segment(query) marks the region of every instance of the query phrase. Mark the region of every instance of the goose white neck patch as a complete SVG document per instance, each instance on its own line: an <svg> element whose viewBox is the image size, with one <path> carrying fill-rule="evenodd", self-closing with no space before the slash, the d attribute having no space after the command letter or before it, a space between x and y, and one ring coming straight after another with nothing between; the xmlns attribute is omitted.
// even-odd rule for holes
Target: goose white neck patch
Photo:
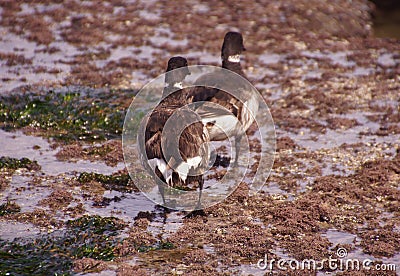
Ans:
<svg viewBox="0 0 400 276"><path fill-rule="evenodd" d="M170 84L165 84L164 88L165 87L167 88L170 87L174 87L179 89L183 89L183 83L181 82L176 82L178 83Z"/></svg>
<svg viewBox="0 0 400 276"><path fill-rule="evenodd" d="M229 62L238 63L240 62L240 55L238 54L236 55L228 56L228 60Z"/></svg>
<svg viewBox="0 0 400 276"><path fill-rule="evenodd" d="M182 82L177 82L179 83L175 83L173 86L173 87L181 89L183 89L183 85Z"/></svg>

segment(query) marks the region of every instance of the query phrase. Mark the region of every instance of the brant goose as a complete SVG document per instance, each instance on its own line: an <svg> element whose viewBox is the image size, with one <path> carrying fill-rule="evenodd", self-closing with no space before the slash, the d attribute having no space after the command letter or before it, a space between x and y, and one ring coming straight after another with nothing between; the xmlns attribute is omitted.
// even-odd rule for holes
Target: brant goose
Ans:
<svg viewBox="0 0 400 276"><path fill-rule="evenodd" d="M222 81L224 87L231 87L232 91L239 91L242 101L229 93L216 88L201 86L194 87L188 95L188 101L193 102L201 102L195 110L201 116L203 124L207 127L210 136L210 140L217 141L225 140L230 137L235 137L235 155L234 166L236 166L238 161L240 146L240 142L246 131L254 121L259 105L254 88L247 82L227 80L223 70L212 73L205 74L197 79L195 83L199 85L206 83L211 86L220 87ZM236 73L247 80L246 76L242 69L240 62L240 55L245 49L242 35L237 32L227 32L224 38L221 53L222 63L222 67ZM203 103L208 102L214 103L213 107ZM216 108L217 104L221 108Z"/></svg>
<svg viewBox="0 0 400 276"><path fill-rule="evenodd" d="M186 76L190 74L187 65L187 60L182 57L173 57L168 61L167 71L165 78L165 86L163 90L163 99L153 111L142 122L141 129L145 130L144 141L145 152L147 156L147 160L144 165L156 181L160 194L161 194L164 205L170 208L174 208L174 202L167 202L165 197L166 187L188 190L190 185L197 182L199 193L196 209L201 209L201 203L200 203L204 180L203 173L208 164L209 156L209 147L208 149L209 135L207 129L204 127L200 117L191 109L187 105L187 89L182 89L182 82ZM146 126L142 125L147 121ZM173 70L179 68L179 70Z"/></svg>

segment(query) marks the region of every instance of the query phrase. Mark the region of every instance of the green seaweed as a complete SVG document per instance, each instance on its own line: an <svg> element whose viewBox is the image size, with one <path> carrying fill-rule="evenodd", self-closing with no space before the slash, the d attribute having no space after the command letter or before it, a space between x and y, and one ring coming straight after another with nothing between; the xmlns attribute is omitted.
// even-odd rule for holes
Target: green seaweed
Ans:
<svg viewBox="0 0 400 276"><path fill-rule="evenodd" d="M12 242L2 241L0 243L0 259L3 259L0 263L0 275L71 275L70 270L72 266L72 260L68 255L68 251L62 253L62 250L68 250L69 248L63 246L61 239L55 240L45 237L41 239L36 239L32 241L16 240Z"/></svg>
<svg viewBox="0 0 400 276"><path fill-rule="evenodd" d="M38 165L37 161L31 161L30 159L26 158L22 158L20 159L3 156L1 157L0 158L0 169L5 168L11 169L14 170L21 168L26 168L29 170L40 170L42 166Z"/></svg>
<svg viewBox="0 0 400 276"><path fill-rule="evenodd" d="M57 91L51 90L43 92L20 94L5 95L0 97L0 127L6 130L18 129L28 126L46 131L45 136L65 141L78 140L93 141L114 138L121 135L125 111L120 104L131 100L134 93L133 91L122 91L93 90L86 88L74 87L67 91Z"/></svg>
<svg viewBox="0 0 400 276"><path fill-rule="evenodd" d="M122 229L126 226L120 220L114 217L103 217L97 215L93 216L84 216L75 220L71 220L66 223L70 228L74 228L81 231L92 231L96 234L101 234L116 235L117 231Z"/></svg>
<svg viewBox="0 0 400 276"><path fill-rule="evenodd" d="M153 245L140 245L136 246L136 250L139 252L144 253L151 251L162 250L169 250L174 249L176 248L174 244L170 242L164 241L157 242L157 243Z"/></svg>
<svg viewBox="0 0 400 276"><path fill-rule="evenodd" d="M13 203L9 201L7 201L7 202L1 205L0 206L0 216L3 216L9 214L16 213L20 212L21 208L20 206L15 203Z"/></svg>
<svg viewBox="0 0 400 276"><path fill-rule="evenodd" d="M175 247L173 243L169 242L161 242L158 247L158 249L174 249Z"/></svg>
<svg viewBox="0 0 400 276"><path fill-rule="evenodd" d="M74 252L73 254L75 258L80 258L87 257L102 260L112 260L116 256L114 250L116 244L120 242L115 236L119 233L117 232L122 229L127 225L120 220L114 217L103 217L96 215L94 216L84 216L75 220L71 220L67 222L67 226L75 233L84 233L84 236L79 236L78 239L73 243L82 245L74 248Z"/></svg>
<svg viewBox="0 0 400 276"><path fill-rule="evenodd" d="M86 257L100 260L109 261L114 259L117 255L115 251L116 246L122 242L116 235L127 225L119 219L113 217L85 216L75 220L71 220L66 223L66 230L53 232L34 239L25 239L21 238L10 241L0 241L0 275L71 275L71 272L74 260Z"/></svg>
<svg viewBox="0 0 400 276"><path fill-rule="evenodd" d="M95 155L98 156L103 157L105 156L113 150L112 147L106 145L102 145L100 146L96 146L89 148L87 148L83 149L83 152L88 155L91 156Z"/></svg>
<svg viewBox="0 0 400 276"><path fill-rule="evenodd" d="M106 175L97 173L92 173L83 172L77 178L78 182L82 183L83 184L88 183L92 181L96 181L102 184L103 187L108 190L113 190L123 192L131 192L135 190L135 187L130 179L130 178L129 174Z"/></svg>

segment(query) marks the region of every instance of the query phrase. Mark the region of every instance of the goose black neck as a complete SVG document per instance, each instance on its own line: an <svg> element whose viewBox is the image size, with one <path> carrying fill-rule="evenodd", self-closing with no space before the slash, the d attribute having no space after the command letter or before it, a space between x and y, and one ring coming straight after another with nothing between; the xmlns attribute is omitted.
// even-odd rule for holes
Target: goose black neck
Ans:
<svg viewBox="0 0 400 276"><path fill-rule="evenodd" d="M175 85L171 84L167 84L164 88L163 90L162 97L166 97L168 95L172 92L180 89L177 88L173 86Z"/></svg>
<svg viewBox="0 0 400 276"><path fill-rule="evenodd" d="M246 78L246 77L242 69L240 62L231 62L227 60L223 60L222 63L222 68L227 69L236 73Z"/></svg>
<svg viewBox="0 0 400 276"><path fill-rule="evenodd" d="M164 98L163 103L167 105L167 103L180 105L185 103L186 99L185 89L182 90L181 83L178 83L174 85L167 85L163 90L162 98Z"/></svg>

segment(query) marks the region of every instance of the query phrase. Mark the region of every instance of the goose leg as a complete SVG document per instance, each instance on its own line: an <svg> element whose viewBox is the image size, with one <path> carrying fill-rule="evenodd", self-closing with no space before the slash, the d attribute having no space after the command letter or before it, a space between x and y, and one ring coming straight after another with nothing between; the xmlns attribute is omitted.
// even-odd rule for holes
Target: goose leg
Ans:
<svg viewBox="0 0 400 276"><path fill-rule="evenodd" d="M164 207L166 205L165 194L165 192L164 183L161 183L157 182L158 186L158 189L162 197Z"/></svg>
<svg viewBox="0 0 400 276"><path fill-rule="evenodd" d="M165 196L165 186L164 188L165 183L165 179L163 175L160 170L156 167L156 168L154 172L153 178L154 178L157 184L159 192L160 193L162 197L164 207L166 205Z"/></svg>
<svg viewBox="0 0 400 276"><path fill-rule="evenodd" d="M166 204L165 191L165 183L161 181L157 181L158 188L161 195L162 196L163 204L161 205L158 204L156 207L157 208L159 208L163 210L163 222L165 223L167 218L167 214L168 214L173 210L169 208L168 208Z"/></svg>
<svg viewBox="0 0 400 276"><path fill-rule="evenodd" d="M198 183L199 183L199 195L198 200L196 205L195 210L192 211L183 217L186 219L187 218L192 218L198 216L206 216L201 204L201 199L204 182L204 180L203 176L201 176Z"/></svg>
<svg viewBox="0 0 400 276"><path fill-rule="evenodd" d="M199 195L197 204L196 209L201 210L202 210L201 201L202 192L204 184L204 180L203 176L201 176L199 182Z"/></svg>
<svg viewBox="0 0 400 276"><path fill-rule="evenodd" d="M215 166L215 163L218 157L217 158L217 153L214 149L210 154L209 165L211 167Z"/></svg>
<svg viewBox="0 0 400 276"><path fill-rule="evenodd" d="M233 167L237 167L238 165L238 161L240 149L240 144L242 137L242 135L239 135L235 137L235 157L233 165Z"/></svg>

